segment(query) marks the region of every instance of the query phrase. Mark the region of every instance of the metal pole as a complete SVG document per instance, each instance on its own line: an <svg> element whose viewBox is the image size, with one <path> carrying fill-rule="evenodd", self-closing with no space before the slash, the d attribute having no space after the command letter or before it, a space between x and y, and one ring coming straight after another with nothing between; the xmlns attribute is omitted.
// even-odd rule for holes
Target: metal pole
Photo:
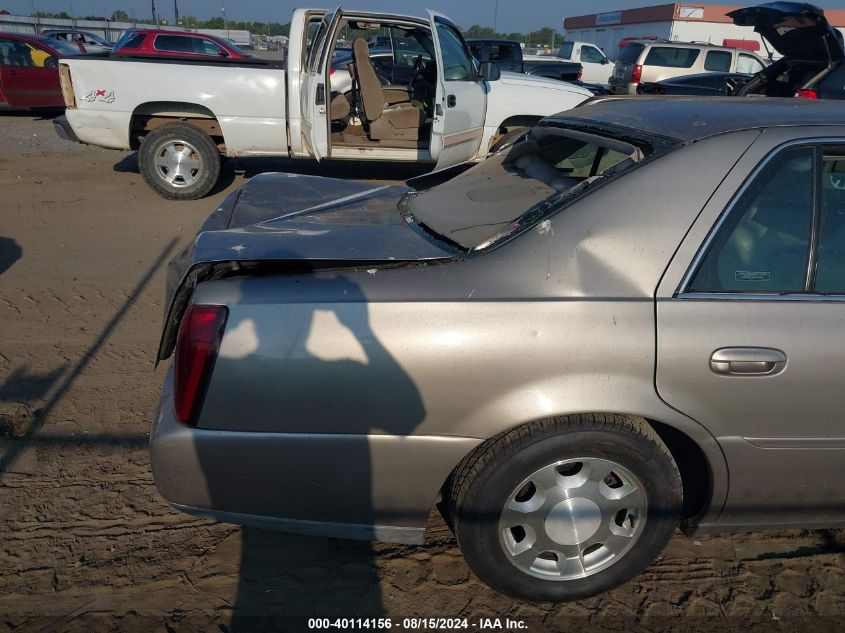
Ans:
<svg viewBox="0 0 845 633"><path fill-rule="evenodd" d="M221 0L221 7L222 15L224 23L224 27L226 31L227 36L226 34L227 39L230 39L229 34L228 23L226 18L225 9L225 5L223 1L224 0Z"/></svg>
<svg viewBox="0 0 845 633"><path fill-rule="evenodd" d="M36 35L38 32L38 28L39 20L35 6L35 4L34 0L31 0L32 16L34 18L35 24L35 29Z"/></svg>
<svg viewBox="0 0 845 633"><path fill-rule="evenodd" d="M497 25L498 3L498 0L494 0L494 34L498 34Z"/></svg>
<svg viewBox="0 0 845 633"><path fill-rule="evenodd" d="M155 4L155 0L151 0L152 8L152 18L155 25L158 26L159 23L156 11Z"/></svg>
<svg viewBox="0 0 845 633"><path fill-rule="evenodd" d="M174 6L175 20L174 25L178 27L179 21L179 20L178 0L174 0Z"/></svg>

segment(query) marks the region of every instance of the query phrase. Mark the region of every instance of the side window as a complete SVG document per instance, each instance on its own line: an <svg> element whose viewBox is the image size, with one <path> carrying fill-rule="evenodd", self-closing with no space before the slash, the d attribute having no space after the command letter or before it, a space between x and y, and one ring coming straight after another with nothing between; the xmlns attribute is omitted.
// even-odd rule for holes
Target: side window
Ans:
<svg viewBox="0 0 845 633"><path fill-rule="evenodd" d="M704 69L708 71L721 72L731 72L732 53L725 51L708 51L705 58Z"/></svg>
<svg viewBox="0 0 845 633"><path fill-rule="evenodd" d="M490 61L497 62L509 62L513 61L513 49L508 46L501 46L495 45L490 47Z"/></svg>
<svg viewBox="0 0 845 633"><path fill-rule="evenodd" d="M558 57L566 59L571 59L572 52L574 44L573 42L565 42L561 46L558 52Z"/></svg>
<svg viewBox="0 0 845 633"><path fill-rule="evenodd" d="M201 43L201 49L197 52L207 55L218 56L222 56L221 52L225 53L224 49L215 43L209 40L198 38L194 38L196 42Z"/></svg>
<svg viewBox="0 0 845 633"><path fill-rule="evenodd" d="M581 61L589 63L602 63L604 57L600 51L595 48L591 46L582 46L581 53Z"/></svg>
<svg viewBox="0 0 845 633"><path fill-rule="evenodd" d="M471 52L474 57L480 61L488 61L483 58L483 46L476 44L468 44Z"/></svg>
<svg viewBox="0 0 845 633"><path fill-rule="evenodd" d="M0 39L0 65L8 66L9 65L18 65L13 42L7 39Z"/></svg>
<svg viewBox="0 0 845 633"><path fill-rule="evenodd" d="M154 44L154 48L161 51L185 53L190 53L194 52L191 43L191 38L168 35L157 35Z"/></svg>
<svg viewBox="0 0 845 633"><path fill-rule="evenodd" d="M718 292L739 293L746 292L787 293L803 291L807 272L812 220L813 196L813 149L808 147L799 147L783 151L772 159L754 178L735 202L687 289L692 292Z"/></svg>
<svg viewBox="0 0 845 633"><path fill-rule="evenodd" d="M649 51L644 62L644 65L681 68L691 68L694 64L699 55L699 49L689 48L654 46ZM630 45L623 50L629 49Z"/></svg>
<svg viewBox="0 0 845 633"><path fill-rule="evenodd" d="M436 27L443 61L443 73L445 81L475 81L473 58L465 46L462 38L455 29L448 25L438 22Z"/></svg>
<svg viewBox="0 0 845 633"><path fill-rule="evenodd" d="M56 61L49 52L37 46L27 43L26 46L29 50L29 54L33 66L41 68L48 66L56 67ZM47 60L53 60L50 62Z"/></svg>
<svg viewBox="0 0 845 633"><path fill-rule="evenodd" d="M821 190L818 249L814 288L815 292L845 294L845 148L826 148L822 158Z"/></svg>
<svg viewBox="0 0 845 633"><path fill-rule="evenodd" d="M747 54L739 53L736 72L740 73L755 74L763 69L763 65L753 56Z"/></svg>

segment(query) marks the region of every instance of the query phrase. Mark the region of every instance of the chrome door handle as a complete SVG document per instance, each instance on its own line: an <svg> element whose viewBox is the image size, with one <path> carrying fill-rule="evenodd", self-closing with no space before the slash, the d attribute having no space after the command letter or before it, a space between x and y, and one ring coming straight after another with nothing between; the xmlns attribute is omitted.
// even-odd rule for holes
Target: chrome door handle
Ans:
<svg viewBox="0 0 845 633"><path fill-rule="evenodd" d="M747 347L729 347L715 350L710 358L710 367L713 372L722 375L753 376L766 376L779 374L785 368L787 360L785 353L780 350L769 348Z"/></svg>

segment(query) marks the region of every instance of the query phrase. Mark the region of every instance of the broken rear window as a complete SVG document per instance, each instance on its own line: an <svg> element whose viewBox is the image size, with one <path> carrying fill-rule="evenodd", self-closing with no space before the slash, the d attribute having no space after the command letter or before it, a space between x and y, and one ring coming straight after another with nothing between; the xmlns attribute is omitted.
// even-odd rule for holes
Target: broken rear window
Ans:
<svg viewBox="0 0 845 633"><path fill-rule="evenodd" d="M524 139L502 150L449 181L412 197L405 206L417 223L464 248L471 249L485 246L525 215L547 202L579 193L605 177L631 168L647 155L641 147L628 142L571 129L552 127L535 127Z"/></svg>

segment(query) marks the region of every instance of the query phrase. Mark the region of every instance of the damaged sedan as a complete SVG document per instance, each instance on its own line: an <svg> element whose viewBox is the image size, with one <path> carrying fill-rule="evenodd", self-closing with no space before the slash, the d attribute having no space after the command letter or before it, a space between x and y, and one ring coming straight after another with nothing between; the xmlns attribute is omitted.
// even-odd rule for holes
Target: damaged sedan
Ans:
<svg viewBox="0 0 845 633"><path fill-rule="evenodd" d="M845 369L845 349L839 349L845 285L845 125L835 102L774 99L642 98L598 99L546 120L480 163L385 187L327 178L276 174L258 175L215 210L187 250L172 263L160 361L176 355L166 377L151 437L151 461L162 496L182 511L216 520L315 535L422 544L430 511L439 506L476 576L502 593L537 601L573 600L603 592L638 575L659 555L673 533L777 527L831 527L845 524L841 378Z"/></svg>

